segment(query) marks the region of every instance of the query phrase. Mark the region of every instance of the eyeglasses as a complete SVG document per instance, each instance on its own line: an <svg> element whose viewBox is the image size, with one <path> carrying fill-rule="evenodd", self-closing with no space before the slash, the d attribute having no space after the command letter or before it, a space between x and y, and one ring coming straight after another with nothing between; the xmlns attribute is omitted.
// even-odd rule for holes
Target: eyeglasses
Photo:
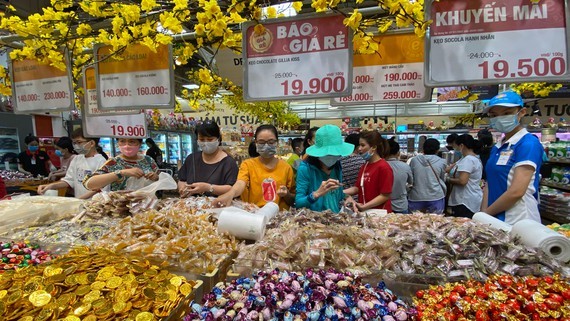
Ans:
<svg viewBox="0 0 570 321"><path fill-rule="evenodd" d="M277 144L277 140L271 140L267 141L259 140L261 141L256 141L256 144L261 145L270 145L272 146Z"/></svg>
<svg viewBox="0 0 570 321"><path fill-rule="evenodd" d="M131 146L135 146L139 145L139 142L138 141L130 140L128 141L118 141L118 145L123 146L127 145Z"/></svg>

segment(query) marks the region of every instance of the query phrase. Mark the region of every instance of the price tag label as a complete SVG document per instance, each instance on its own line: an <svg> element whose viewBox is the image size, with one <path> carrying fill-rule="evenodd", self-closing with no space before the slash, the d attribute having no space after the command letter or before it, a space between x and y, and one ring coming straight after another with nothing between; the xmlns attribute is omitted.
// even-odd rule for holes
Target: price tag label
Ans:
<svg viewBox="0 0 570 321"><path fill-rule="evenodd" d="M570 71L568 65L568 46L567 42L568 26L566 22L567 10L564 0L552 0L535 3L525 0L514 0L496 1L492 0L468 1L443 0L439 1L430 0L427 4L427 19L434 20L429 28L426 46L428 59L426 85L432 86L483 84L494 84L512 82L569 80Z"/></svg>
<svg viewBox="0 0 570 321"><path fill-rule="evenodd" d="M118 111L113 114L102 114L98 112L97 103L97 96L96 83L93 78L95 77L95 71L93 67L84 68L84 85L85 91L84 110L84 114L82 118L83 126L83 130L86 137L111 137L120 138L124 137L129 138L143 138L147 137L147 129L145 115L139 111L135 114L136 111Z"/></svg>
<svg viewBox="0 0 570 321"><path fill-rule="evenodd" d="M95 67L87 67L83 69L84 89L85 94L84 99L84 108L83 113L88 116L107 115L120 115L137 114L141 113L141 109L111 110L103 110L98 108L97 92L96 88L95 73Z"/></svg>
<svg viewBox="0 0 570 321"><path fill-rule="evenodd" d="M263 22L263 28L256 27L256 22L245 23L243 29L243 47L245 72L244 87L244 100L249 101L272 100L287 99L287 100L323 97L336 97L349 95L353 89L350 83L352 79L352 34L343 23L344 16L339 15L323 15L310 18L295 18L277 19L273 21Z"/></svg>
<svg viewBox="0 0 570 321"><path fill-rule="evenodd" d="M352 95L344 97L335 98L331 100L331 105L353 105L373 103L397 103L429 101L431 97L431 89L424 87L424 47L423 40L419 38L413 33L396 33L378 36L373 39L379 43L378 53L372 54L354 54L353 67Z"/></svg>
<svg viewBox="0 0 570 321"><path fill-rule="evenodd" d="M70 70L68 62L65 70L61 70L55 67L38 62L34 60L22 60L16 61L10 60L11 79L12 83L14 109L16 113L24 113L50 111L60 111L71 110L74 104L73 100L74 96Z"/></svg>
<svg viewBox="0 0 570 321"><path fill-rule="evenodd" d="M128 47L119 55L109 56L112 50L110 46L95 45L95 54L97 61L95 65L98 103L100 109L131 109L152 107L157 108L173 108L175 103L174 82L174 75L172 63L172 51L171 46L162 45L157 47L155 53L144 45L136 44Z"/></svg>

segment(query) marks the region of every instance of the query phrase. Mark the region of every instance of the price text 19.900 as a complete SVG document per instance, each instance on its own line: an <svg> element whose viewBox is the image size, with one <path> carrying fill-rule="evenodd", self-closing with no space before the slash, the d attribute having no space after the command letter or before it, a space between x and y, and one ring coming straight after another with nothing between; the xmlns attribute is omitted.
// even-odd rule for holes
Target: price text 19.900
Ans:
<svg viewBox="0 0 570 321"><path fill-rule="evenodd" d="M127 127L120 125L112 125L111 128L113 136L126 136L143 137L146 135L144 127L140 126L125 126Z"/></svg>
<svg viewBox="0 0 570 321"><path fill-rule="evenodd" d="M300 79L296 79L291 81L286 80L280 84L283 86L283 92L284 96L295 95L322 94L321 93L341 92L344 91L346 87L345 78L342 76L336 76L336 77L313 78L308 81L308 84L303 82L304 81Z"/></svg>

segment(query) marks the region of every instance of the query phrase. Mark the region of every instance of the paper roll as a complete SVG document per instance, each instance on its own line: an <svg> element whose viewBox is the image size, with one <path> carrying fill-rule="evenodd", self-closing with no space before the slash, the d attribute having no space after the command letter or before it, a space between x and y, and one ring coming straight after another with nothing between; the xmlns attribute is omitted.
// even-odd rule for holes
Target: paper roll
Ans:
<svg viewBox="0 0 570 321"><path fill-rule="evenodd" d="M480 222L480 223L490 225L490 226L504 231L509 232L511 231L512 227L511 225L500 220L495 217L483 212L479 212L475 213L472 219L475 221Z"/></svg>
<svg viewBox="0 0 570 321"><path fill-rule="evenodd" d="M226 208L219 214L218 225L218 232L226 232L238 238L257 241L262 239L264 235L267 219L264 215L253 214L240 209L232 208L234 209Z"/></svg>
<svg viewBox="0 0 570 321"><path fill-rule="evenodd" d="M56 196L57 198L58 194L58 190L47 190L44 192L44 196Z"/></svg>
<svg viewBox="0 0 570 321"><path fill-rule="evenodd" d="M274 217L279 213L279 207L276 203L272 202L268 202L261 208L256 212L256 215L264 215L267 219L267 221L271 220Z"/></svg>
<svg viewBox="0 0 570 321"><path fill-rule="evenodd" d="M511 233L514 236L518 236L523 244L529 247L539 248L540 249L550 256L564 263L570 262L570 239L533 220L525 219L514 224Z"/></svg>

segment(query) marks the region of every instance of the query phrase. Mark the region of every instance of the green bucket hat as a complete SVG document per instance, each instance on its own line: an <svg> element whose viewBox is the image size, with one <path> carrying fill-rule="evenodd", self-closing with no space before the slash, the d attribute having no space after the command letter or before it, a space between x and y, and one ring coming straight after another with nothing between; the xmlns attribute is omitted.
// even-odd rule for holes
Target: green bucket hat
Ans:
<svg viewBox="0 0 570 321"><path fill-rule="evenodd" d="M306 152L309 156L320 157L331 155L332 156L349 156L354 150L354 145L347 143L345 143L342 137L341 132L339 127L332 125L326 125L317 130L315 137L315 144L307 148Z"/></svg>

